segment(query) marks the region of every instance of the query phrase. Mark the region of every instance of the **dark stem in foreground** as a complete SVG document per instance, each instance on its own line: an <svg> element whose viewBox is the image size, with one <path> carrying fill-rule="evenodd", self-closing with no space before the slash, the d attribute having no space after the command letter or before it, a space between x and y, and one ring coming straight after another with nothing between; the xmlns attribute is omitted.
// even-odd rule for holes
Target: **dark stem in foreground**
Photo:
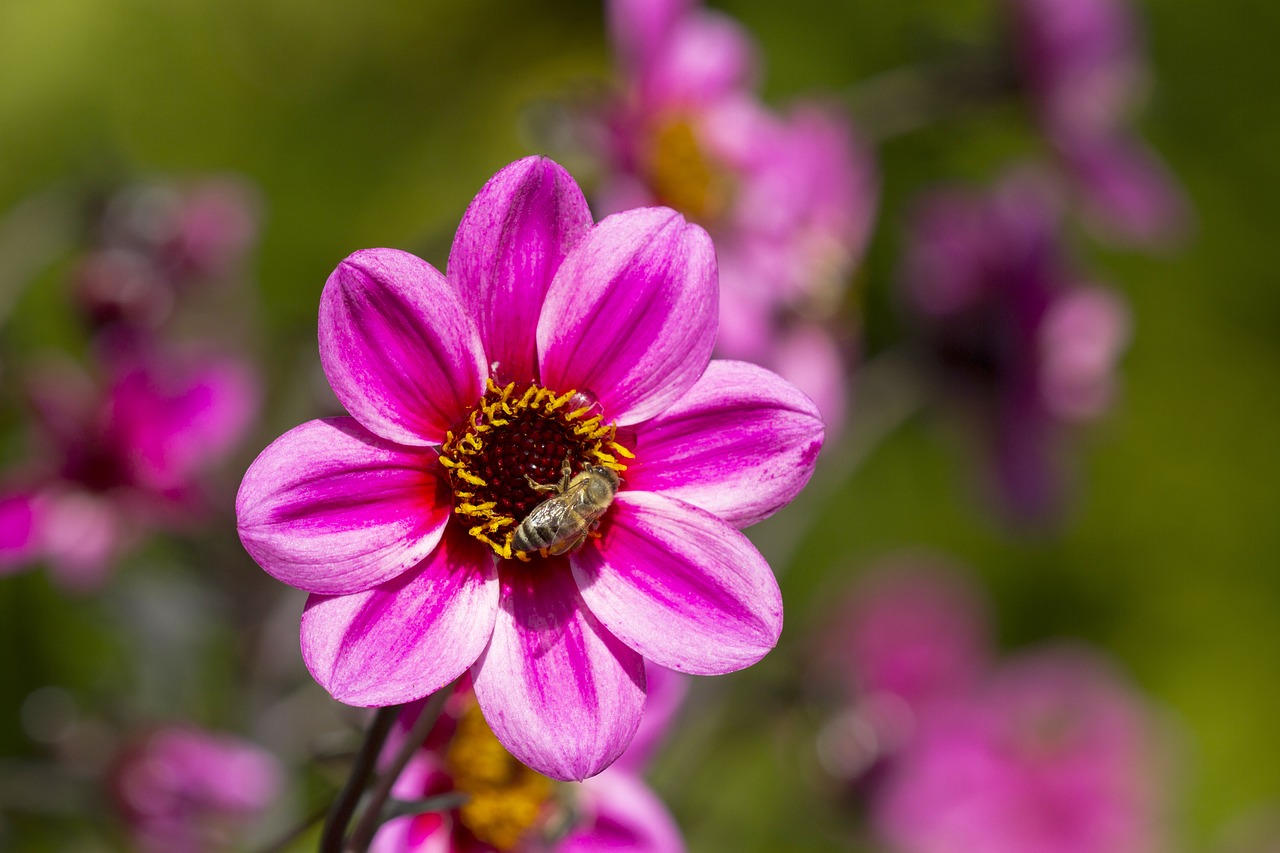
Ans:
<svg viewBox="0 0 1280 853"><path fill-rule="evenodd" d="M347 781L328 812L319 848L320 853L343 853L345 832L375 766L378 757L399 711L401 706L391 706L378 709L353 764Z"/></svg>
<svg viewBox="0 0 1280 853"><path fill-rule="evenodd" d="M445 702L452 690L453 685L449 685L429 696L414 724L393 760L379 777L373 789L361 817L352 833L348 849L360 853L366 850L374 835L383 822L383 812L392 788L414 754L430 733L439 717Z"/></svg>

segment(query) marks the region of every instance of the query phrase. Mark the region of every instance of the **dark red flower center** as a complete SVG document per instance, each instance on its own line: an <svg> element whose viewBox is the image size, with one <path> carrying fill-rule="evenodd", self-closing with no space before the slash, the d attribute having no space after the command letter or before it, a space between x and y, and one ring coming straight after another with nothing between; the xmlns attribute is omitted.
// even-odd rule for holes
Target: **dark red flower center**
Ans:
<svg viewBox="0 0 1280 853"><path fill-rule="evenodd" d="M559 394L535 384L498 386L490 379L485 394L460 426L449 432L441 449L441 462L447 471L454 493L454 513L467 525L469 534L489 545L499 557L528 560L533 554L512 548L511 540L519 524L555 492L535 489L533 485L552 486L562 481L566 464L571 478L589 465L607 467L621 474L633 454L616 440L616 427L605 423L597 405L585 394L574 391Z"/></svg>

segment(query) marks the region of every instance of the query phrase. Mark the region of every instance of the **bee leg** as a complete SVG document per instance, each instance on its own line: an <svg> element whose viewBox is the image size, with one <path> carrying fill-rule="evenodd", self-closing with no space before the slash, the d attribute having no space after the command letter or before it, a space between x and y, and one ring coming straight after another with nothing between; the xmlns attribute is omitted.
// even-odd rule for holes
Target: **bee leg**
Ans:
<svg viewBox="0 0 1280 853"><path fill-rule="evenodd" d="M529 475L525 473L525 477L529 485L535 492L542 493L548 492L561 493L564 489L564 485L560 482L549 484L540 484Z"/></svg>
<svg viewBox="0 0 1280 853"><path fill-rule="evenodd" d="M557 483L547 484L539 484L529 474L524 475L532 490L539 493L552 492L561 494L569 487L572 477L571 454L567 454L561 466L561 478Z"/></svg>

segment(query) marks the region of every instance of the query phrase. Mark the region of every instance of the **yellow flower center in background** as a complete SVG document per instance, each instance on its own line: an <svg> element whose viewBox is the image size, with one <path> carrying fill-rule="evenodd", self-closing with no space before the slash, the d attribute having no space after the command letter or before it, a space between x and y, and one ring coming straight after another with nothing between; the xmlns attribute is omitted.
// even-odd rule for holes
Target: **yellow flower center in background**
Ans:
<svg viewBox="0 0 1280 853"><path fill-rule="evenodd" d="M716 169L699 144L692 126L687 121L672 121L661 126L653 136L648 161L648 181L659 203L674 208L689 218L704 224L719 217L728 204L729 188L727 178Z"/></svg>
<svg viewBox="0 0 1280 853"><path fill-rule="evenodd" d="M513 849L546 815L546 806L554 791L554 782L520 763L504 749L485 721L477 705L473 703L461 718L446 755L446 767L454 781L455 789L469 794L469 800L459 809L461 822L480 840L504 851Z"/></svg>
<svg viewBox="0 0 1280 853"><path fill-rule="evenodd" d="M440 457L454 491L454 512L467 524L470 535L489 545L500 558L529 560L529 553L512 549L511 540L517 526L548 495L536 491L528 481L546 485L560 481L566 458L574 474L587 465L603 466L623 473L634 454L616 441L616 428L605 422L589 398L575 391L560 394L536 384L499 386L489 378L485 394L461 426L447 433Z"/></svg>

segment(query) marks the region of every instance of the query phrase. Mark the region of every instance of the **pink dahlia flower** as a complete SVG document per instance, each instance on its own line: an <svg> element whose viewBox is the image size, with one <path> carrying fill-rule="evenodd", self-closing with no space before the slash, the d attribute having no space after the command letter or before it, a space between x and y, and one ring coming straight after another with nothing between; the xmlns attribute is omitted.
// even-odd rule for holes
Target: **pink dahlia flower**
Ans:
<svg viewBox="0 0 1280 853"><path fill-rule="evenodd" d="M1168 241L1184 233L1188 217L1187 204L1175 179L1132 127L1132 118L1147 87L1148 75L1141 49L1138 21L1128 0L1008 0L1023 75L1041 124L1093 219L1105 234L1131 242L1148 244Z"/></svg>
<svg viewBox="0 0 1280 853"><path fill-rule="evenodd" d="M920 203L909 227L903 278L906 301L943 389L969 409L985 447L998 497L1015 518L1041 521L1056 513L1063 491L1059 453L1065 425L1096 419L1106 411L1115 393L1117 363L1129 340L1129 314L1120 297L1081 281L1071 266L1062 233L1060 206L1047 185L1026 174L1008 176L987 195L960 191L936 191Z"/></svg>
<svg viewBox="0 0 1280 853"><path fill-rule="evenodd" d="M844 417L844 372L839 342L827 327L841 301L870 232L879 187L870 155L844 118L833 109L812 104L799 106L782 116L767 109L752 91L757 66L754 43L738 23L691 0L614 0L607 5L609 28L618 58L624 91L606 119L607 128L598 143L607 168L600 201L606 212L650 204L668 205L706 228L715 239L721 264L719 354L764 364L794 382L817 401L830 429ZM792 357L797 347L804 347L804 359Z"/></svg>
<svg viewBox="0 0 1280 853"><path fill-rule="evenodd" d="M895 850L905 853L1147 853L1162 850L1149 717L1138 695L1102 661L1082 650L1053 650L1024 656L1001 666L980 690L923 718L916 736L896 760L873 808L873 821Z"/></svg>
<svg viewBox="0 0 1280 853"><path fill-rule="evenodd" d="M133 186L110 197L95 227L95 246L79 263L74 274L79 306L94 324L155 328L168 318L181 292L195 285L226 279L239 269L258 236L261 204L254 187L241 179L226 177L209 179L184 187L157 184Z"/></svg>
<svg viewBox="0 0 1280 853"><path fill-rule="evenodd" d="M904 555L890 559L859 583L846 603L841 606L818 654L819 664L840 686L846 708L823 728L819 742L819 758L834 777L865 782L873 771L883 769L912 738L921 718L933 708L969 693L980 683L990 665L991 653L986 603L970 580L936 556Z"/></svg>
<svg viewBox="0 0 1280 853"><path fill-rule="evenodd" d="M456 791L467 795L467 801L457 808L396 819L382 826L371 847L372 853L495 853L512 850L545 853L681 853L685 848L679 831L665 806L640 777L652 746L660 739L683 695L683 678L676 674L648 664L646 671L651 705L641 725L653 738L638 737L613 766L582 783L557 783L520 764L502 746L484 722L471 691L459 689L449 700L443 717L397 781L392 793L402 801L415 801ZM401 714L401 731L410 727L418 711L415 707ZM387 754L399 749L394 737L388 744Z"/></svg>
<svg viewBox="0 0 1280 853"><path fill-rule="evenodd" d="M112 793L117 807L128 826L137 849L150 853L202 853L230 849L237 831L265 812L280 791L283 776L277 760L269 753L241 739L188 726L172 726L156 730L125 749L116 760L111 777Z"/></svg>
<svg viewBox="0 0 1280 853"><path fill-rule="evenodd" d="M91 589L104 579L118 556L147 531L182 527L208 510L207 476L238 446L258 409L257 379L239 359L152 346L105 359L105 378L99 383L69 363L51 363L32 376L31 395L35 403L38 451L27 465L8 473L14 484L0 514L15 520L0 538L0 566L46 560L59 581L70 588Z"/></svg>
<svg viewBox="0 0 1280 853"><path fill-rule="evenodd" d="M387 248L357 252L338 265L320 297L320 356L327 378L351 416L309 422L285 434L261 454L245 475L237 501L240 537L249 552L273 577L312 593L302 618L301 645L310 672L338 701L365 706L391 705L425 697L470 670L479 709L505 748L525 764L556 779L583 779L619 757L636 732L645 702L644 660L696 675L730 672L758 661L776 642L783 622L779 590L767 563L739 530L787 504L811 475L824 434L813 402L779 377L750 364L709 360L716 333L716 261L710 237L671 209L653 208L622 212L595 224L573 178L549 159L527 158L503 169L482 189L459 224L445 276L413 255Z"/></svg>

